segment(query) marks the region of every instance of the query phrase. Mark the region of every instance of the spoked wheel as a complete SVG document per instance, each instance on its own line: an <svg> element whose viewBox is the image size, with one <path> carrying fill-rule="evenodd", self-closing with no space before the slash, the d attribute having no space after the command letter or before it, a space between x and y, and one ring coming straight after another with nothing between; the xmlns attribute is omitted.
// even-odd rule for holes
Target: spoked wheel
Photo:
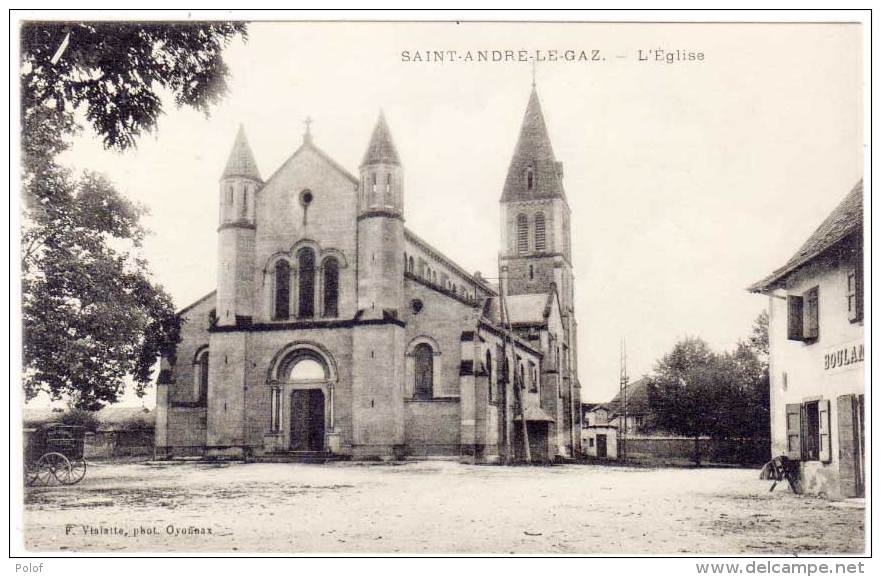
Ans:
<svg viewBox="0 0 881 577"><path fill-rule="evenodd" d="M73 485L81 481L84 477L86 473L86 462L84 459L70 460L70 467L68 473L63 470L57 471L58 480L64 485Z"/></svg>
<svg viewBox="0 0 881 577"><path fill-rule="evenodd" d="M63 479L67 479L71 477L71 463L63 454L55 452L50 452L41 456L29 472L29 478L33 479L30 484L36 486L46 486L58 483L62 483Z"/></svg>

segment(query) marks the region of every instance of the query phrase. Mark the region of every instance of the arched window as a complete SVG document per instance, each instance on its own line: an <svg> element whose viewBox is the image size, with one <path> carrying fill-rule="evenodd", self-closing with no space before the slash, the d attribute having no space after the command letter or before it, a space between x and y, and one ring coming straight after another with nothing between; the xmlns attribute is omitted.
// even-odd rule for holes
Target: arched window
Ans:
<svg viewBox="0 0 881 577"><path fill-rule="evenodd" d="M535 251L542 251L546 250L546 236L545 217L543 213L539 212L535 217Z"/></svg>
<svg viewBox="0 0 881 577"><path fill-rule="evenodd" d="M418 399L429 399L433 398L433 373L434 353L430 345L424 343L420 343L414 348L415 366L415 392L414 397Z"/></svg>
<svg viewBox="0 0 881 577"><path fill-rule="evenodd" d="M492 377L493 369L491 352L487 349L485 357L485 369L487 376L487 387L488 401L492 402L494 397L493 393L493 389L495 384Z"/></svg>
<svg viewBox="0 0 881 577"><path fill-rule="evenodd" d="M243 191L243 197L242 204L240 208L240 219L248 219L249 199L249 188L246 184Z"/></svg>
<svg viewBox="0 0 881 577"><path fill-rule="evenodd" d="M208 382L209 370L209 352L207 346L195 356L193 367L194 395L197 402L202 405L207 403Z"/></svg>
<svg viewBox="0 0 881 577"><path fill-rule="evenodd" d="M298 318L312 318L315 314L315 256L314 252L311 248L305 247L298 250L297 257L299 272L299 295Z"/></svg>
<svg viewBox="0 0 881 577"><path fill-rule="evenodd" d="M385 192L384 201L385 205L393 205L392 198L392 177L391 173L386 174Z"/></svg>
<svg viewBox="0 0 881 577"><path fill-rule="evenodd" d="M522 362L518 356L519 374L519 384L521 388L526 388L526 383L524 366Z"/></svg>
<svg viewBox="0 0 881 577"><path fill-rule="evenodd" d="M432 275L431 279L432 283L437 284L437 275L436 271L432 271Z"/></svg>
<svg viewBox="0 0 881 577"><path fill-rule="evenodd" d="M526 169L527 190L533 190L534 186L534 173L532 167Z"/></svg>
<svg viewBox="0 0 881 577"><path fill-rule="evenodd" d="M324 260L323 271L323 317L334 317L338 316L339 268L337 258L330 257Z"/></svg>
<svg viewBox="0 0 881 577"><path fill-rule="evenodd" d="M530 386L529 388L530 392L538 392L538 376L535 363L530 362Z"/></svg>
<svg viewBox="0 0 881 577"><path fill-rule="evenodd" d="M411 274L414 272L414 260L412 256L410 256L408 260L408 269Z"/></svg>
<svg viewBox="0 0 881 577"><path fill-rule="evenodd" d="M517 248L518 252L528 252L528 220L526 214L519 214L516 219L517 227Z"/></svg>
<svg viewBox="0 0 881 577"><path fill-rule="evenodd" d="M226 202L229 207L232 207L234 199L234 188L232 184L227 185L226 196Z"/></svg>
<svg viewBox="0 0 881 577"><path fill-rule="evenodd" d="M276 320L284 320L289 318L290 314L290 266L286 260L279 260L276 264L274 269L275 287L273 318Z"/></svg>
<svg viewBox="0 0 881 577"><path fill-rule="evenodd" d="M299 382L309 382L325 380L327 376L324 365L317 360L309 357L304 357L294 362L287 375L287 381L292 383Z"/></svg>

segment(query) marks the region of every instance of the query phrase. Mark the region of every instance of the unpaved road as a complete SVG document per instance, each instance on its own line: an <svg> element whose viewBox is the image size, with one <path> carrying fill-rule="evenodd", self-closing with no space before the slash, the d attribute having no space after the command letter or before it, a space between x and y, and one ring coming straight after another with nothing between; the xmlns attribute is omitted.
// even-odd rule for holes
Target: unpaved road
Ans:
<svg viewBox="0 0 881 577"><path fill-rule="evenodd" d="M83 482L75 486L25 489L25 547L32 551L125 551L327 553L673 554L809 554L858 553L864 550L864 509L840 506L817 498L796 496L780 485L773 494L753 469L651 469L574 465L546 468L473 466L447 462L418 462L402 464L172 464L157 466L144 463L94 464Z"/></svg>

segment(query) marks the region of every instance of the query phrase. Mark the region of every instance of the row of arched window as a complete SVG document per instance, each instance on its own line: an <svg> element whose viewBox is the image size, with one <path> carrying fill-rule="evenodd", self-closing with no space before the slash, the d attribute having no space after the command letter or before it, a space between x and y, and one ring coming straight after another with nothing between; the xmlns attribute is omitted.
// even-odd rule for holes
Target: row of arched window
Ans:
<svg viewBox="0 0 881 577"><path fill-rule="evenodd" d="M428 343L418 343L412 351L415 358L414 387L414 398L418 400L425 400L433 398L434 360L435 352ZM498 346L496 355L497 365L493 365L493 357L490 350L485 351L484 366L488 379L487 397L490 402L494 402L496 395L496 385L507 382L509 363L505 359L502 347ZM533 361L525 361L517 355L516 359L518 370L514 373L515 385L524 389L528 386L530 392L539 392L539 378L537 366Z"/></svg>
<svg viewBox="0 0 881 577"><path fill-rule="evenodd" d="M366 200L368 206L374 207L379 206L395 206L395 195L394 178L391 172L383 174L378 174L375 172L370 172L367 176L362 178L363 184L366 185L365 190L370 191ZM367 182L363 182L366 178Z"/></svg>
<svg viewBox="0 0 881 577"><path fill-rule="evenodd" d="M547 250L547 243L546 220L543 212L537 212L533 219L533 250L538 251L543 251ZM516 216L516 233L517 251L522 253L529 252L529 242L530 232L529 219L526 214L521 213Z"/></svg>
<svg viewBox="0 0 881 577"><path fill-rule="evenodd" d="M274 280L272 316L273 320L286 320L292 317L291 305L292 279L296 279L297 287L296 318L307 319L316 317L316 285L317 275L315 251L309 247L302 247L296 254L295 258L297 269L294 276L290 263L285 259L278 260L274 266L273 275ZM325 317L336 317L339 313L339 261L334 256L328 256L322 261L320 269L321 307L320 316Z"/></svg>
<svg viewBox="0 0 881 577"><path fill-rule="evenodd" d="M242 195L241 201L236 208L235 186L232 182L225 185L225 192L224 199L225 207L221 207L221 212L226 215L225 221L240 220L249 220L252 218L254 194L256 186L249 183L241 184Z"/></svg>
<svg viewBox="0 0 881 577"><path fill-rule="evenodd" d="M421 278L427 282L440 286L450 292L465 298L475 298L474 295L469 293L464 286L458 285L451 280L442 272L439 274L437 270L432 268L426 263L422 262L420 266L421 268ZM416 271L416 264L412 255L404 253L404 271L414 276L419 276Z"/></svg>
<svg viewBox="0 0 881 577"><path fill-rule="evenodd" d="M414 379L414 400L431 400L434 396L434 365L436 352L430 344L422 342L416 345L413 350L415 364ZM194 396L197 402L203 405L207 403L209 367L209 351L206 345L195 354L193 364L193 380ZM497 364L493 366L493 358L490 350L485 351L485 368L488 378L488 400L493 403L496 395L495 391L496 385L507 381L509 362L505 361L503 349L498 345L496 356ZM295 363L286 376L291 381L305 379L319 379L326 376L324 371L318 363L313 360L309 363L303 362ZM538 376L535 362L528 362L529 371L525 371L527 363L517 356L518 370L515 374L515 385L525 389L528 379L530 392L538 392Z"/></svg>

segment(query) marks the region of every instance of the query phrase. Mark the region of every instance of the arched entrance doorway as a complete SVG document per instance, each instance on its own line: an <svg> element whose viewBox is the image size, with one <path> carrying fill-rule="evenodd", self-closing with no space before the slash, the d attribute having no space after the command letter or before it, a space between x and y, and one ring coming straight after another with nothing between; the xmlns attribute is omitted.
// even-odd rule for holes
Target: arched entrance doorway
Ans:
<svg viewBox="0 0 881 577"><path fill-rule="evenodd" d="M314 345L296 344L288 347L279 354L270 378L272 390L271 417L271 429L277 436L280 447L291 451L306 452L330 451L329 434L333 432L333 398L336 373L329 355L322 349Z"/></svg>

